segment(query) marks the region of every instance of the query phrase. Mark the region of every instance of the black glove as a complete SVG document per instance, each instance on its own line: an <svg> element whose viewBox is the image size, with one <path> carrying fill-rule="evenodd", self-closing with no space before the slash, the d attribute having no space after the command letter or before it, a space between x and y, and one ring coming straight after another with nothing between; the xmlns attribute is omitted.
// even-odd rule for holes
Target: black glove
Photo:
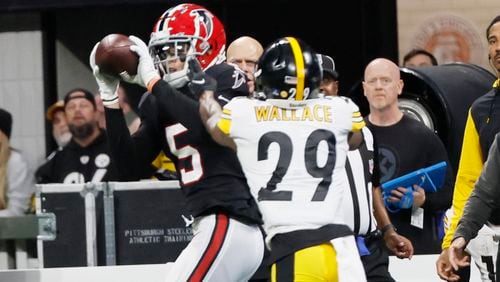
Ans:
<svg viewBox="0 0 500 282"><path fill-rule="evenodd" d="M204 72L196 59L190 59L188 62L188 67L189 69L188 76L190 80L188 86L191 91L197 99L201 96L203 92L207 90L216 92L217 86L217 81L213 78L208 75Z"/></svg>

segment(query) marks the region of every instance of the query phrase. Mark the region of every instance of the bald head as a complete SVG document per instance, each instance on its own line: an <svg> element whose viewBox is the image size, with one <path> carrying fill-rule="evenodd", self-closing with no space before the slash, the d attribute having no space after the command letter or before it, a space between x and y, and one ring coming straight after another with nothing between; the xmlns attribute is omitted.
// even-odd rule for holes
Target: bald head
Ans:
<svg viewBox="0 0 500 282"><path fill-rule="evenodd" d="M398 66L393 62L387 59L383 58L377 58L370 62L365 69L365 82L367 79L367 74L369 74L375 72L382 72L391 77L395 80L399 80L400 78L400 71Z"/></svg>
<svg viewBox="0 0 500 282"><path fill-rule="evenodd" d="M251 37L247 36L242 36L233 41L228 47L227 52L227 58L229 62L234 63L233 60L242 60L240 59L250 60L256 62L263 53L263 47L258 41Z"/></svg>
<svg viewBox="0 0 500 282"><path fill-rule="evenodd" d="M254 92L254 72L256 68L258 60L263 52L263 47L258 41L251 37L247 36L243 36L233 41L229 46L227 50L227 62L238 66L240 69L244 71L247 76L247 80L250 93Z"/></svg>
<svg viewBox="0 0 500 282"><path fill-rule="evenodd" d="M403 86L403 82L400 78L400 74L399 67L391 61L383 58L378 58L369 63L365 69L363 85L364 92L370 105L370 113L383 112L390 112L400 117L400 113L398 109L398 97L402 92Z"/></svg>

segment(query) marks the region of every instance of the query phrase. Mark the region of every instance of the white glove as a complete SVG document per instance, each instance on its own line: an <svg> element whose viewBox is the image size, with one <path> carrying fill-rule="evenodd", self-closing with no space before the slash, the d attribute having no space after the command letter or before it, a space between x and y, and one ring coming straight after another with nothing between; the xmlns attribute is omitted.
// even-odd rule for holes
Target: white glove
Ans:
<svg viewBox="0 0 500 282"><path fill-rule="evenodd" d="M94 47L90 55L89 62L93 72L94 76L99 88L100 95L104 105L108 106L119 102L118 97L117 90L119 83L119 79L114 77L103 74L101 74L98 67L95 62L95 55L99 42Z"/></svg>
<svg viewBox="0 0 500 282"><path fill-rule="evenodd" d="M121 77L124 81L140 85L146 88L151 80L156 78L160 78L158 72L155 68L147 46L141 39L132 35L128 37L135 45L130 46L130 50L136 53L139 57L139 63L137 69L137 75L133 76L125 75L121 75Z"/></svg>

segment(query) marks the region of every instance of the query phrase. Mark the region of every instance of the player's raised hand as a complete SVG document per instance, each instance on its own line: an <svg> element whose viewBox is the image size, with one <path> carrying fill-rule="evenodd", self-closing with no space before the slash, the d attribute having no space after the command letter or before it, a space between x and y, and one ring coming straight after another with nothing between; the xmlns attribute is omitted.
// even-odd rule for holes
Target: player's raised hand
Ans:
<svg viewBox="0 0 500 282"><path fill-rule="evenodd" d="M135 45L130 46L130 50L136 53L139 57L139 63L137 69L137 75L133 76L126 75L121 77L124 81L131 83L137 84L146 88L152 80L160 79L158 72L155 68L147 46L141 39L132 35L128 37Z"/></svg>
<svg viewBox="0 0 500 282"><path fill-rule="evenodd" d="M188 70L189 68L188 76L190 80L188 86L193 94L198 98L202 95L204 91L211 91L215 92L217 88L217 81L208 75L204 72L196 59L192 58L188 60Z"/></svg>
<svg viewBox="0 0 500 282"><path fill-rule="evenodd" d="M118 96L116 91L118 87L119 83L119 79L101 73L95 61L95 56L97 48L99 44L98 42L94 47L90 55L89 59L89 63L91 67L94 77L98 85L101 98L105 106L109 106L118 103Z"/></svg>

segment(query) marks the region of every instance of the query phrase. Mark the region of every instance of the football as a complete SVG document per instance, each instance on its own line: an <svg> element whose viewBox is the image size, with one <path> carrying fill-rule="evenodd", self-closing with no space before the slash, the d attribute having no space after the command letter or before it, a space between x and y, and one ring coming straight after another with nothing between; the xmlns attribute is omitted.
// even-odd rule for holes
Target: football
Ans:
<svg viewBox="0 0 500 282"><path fill-rule="evenodd" d="M118 34L109 34L100 41L95 53L95 61L100 71L106 74L118 77L125 72L129 75L133 75L137 74L138 58L137 54L130 50L130 46L135 44L126 35Z"/></svg>

